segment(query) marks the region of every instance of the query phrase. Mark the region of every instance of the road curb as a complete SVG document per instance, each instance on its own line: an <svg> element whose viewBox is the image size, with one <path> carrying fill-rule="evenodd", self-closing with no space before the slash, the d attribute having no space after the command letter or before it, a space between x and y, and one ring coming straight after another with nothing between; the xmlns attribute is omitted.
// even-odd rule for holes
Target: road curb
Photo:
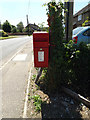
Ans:
<svg viewBox="0 0 90 120"><path fill-rule="evenodd" d="M25 97L25 103L24 103L24 112L23 112L23 118L27 118L28 94L29 94L29 88L30 88L30 78L31 78L31 71L32 71L34 65L34 62L33 62L34 61L33 54L32 54L32 66L29 71L29 69L28 84L27 84L26 97ZM33 45L32 45L32 51L33 51ZM33 43L32 43L33 44Z"/></svg>
<svg viewBox="0 0 90 120"><path fill-rule="evenodd" d="M30 81L32 68L30 68L29 74L27 87L25 100L24 107L23 118L27 118L27 110L28 98L29 91Z"/></svg>

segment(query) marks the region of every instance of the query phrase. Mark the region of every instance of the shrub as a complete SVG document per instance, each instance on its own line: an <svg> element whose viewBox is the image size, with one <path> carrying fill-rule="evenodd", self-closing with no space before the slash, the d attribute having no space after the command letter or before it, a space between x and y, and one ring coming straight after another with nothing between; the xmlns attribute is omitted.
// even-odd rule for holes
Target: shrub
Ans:
<svg viewBox="0 0 90 120"><path fill-rule="evenodd" d="M61 67L58 62L58 71L57 68L55 73L54 71L54 74L58 74L55 78L54 84L55 86L54 91L60 89L60 86L65 86L70 88L76 91L77 92L82 94L86 96L89 95L89 85L90 83L89 78L89 74L88 74L90 70L89 65L90 67L90 45L86 45L85 43L82 43L77 47L73 45L73 41L71 39L68 43L63 45L62 55L62 59L58 61L61 63ZM44 69L44 70L46 74L45 75L45 79L44 77L45 84L48 90L49 83L48 70ZM62 79L58 79L58 75L60 78ZM60 71L62 73L59 73ZM58 73L56 73L57 71ZM51 75L52 77L52 74Z"/></svg>
<svg viewBox="0 0 90 120"><path fill-rule="evenodd" d="M37 112L41 111L41 107L42 101L39 95L36 95L31 97L34 101L33 103L34 103L36 111Z"/></svg>
<svg viewBox="0 0 90 120"><path fill-rule="evenodd" d="M90 59L90 48L88 44L88 47L85 43L81 43L78 47L74 47L73 44L73 43L71 40L69 43L65 45L64 61L66 63L65 66L66 64L67 80L65 79L67 81L63 81L63 84L70 85L78 91L85 94L88 93L89 93L89 81L88 74L90 70L89 66L90 62L89 63Z"/></svg>
<svg viewBox="0 0 90 120"><path fill-rule="evenodd" d="M8 37L8 34L6 32L2 31L0 31L0 36L4 37Z"/></svg>

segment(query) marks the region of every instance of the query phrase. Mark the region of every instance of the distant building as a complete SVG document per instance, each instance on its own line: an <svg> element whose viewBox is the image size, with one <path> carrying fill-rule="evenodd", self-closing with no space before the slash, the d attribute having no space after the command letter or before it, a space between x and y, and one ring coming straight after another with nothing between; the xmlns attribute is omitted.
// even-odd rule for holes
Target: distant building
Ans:
<svg viewBox="0 0 90 120"><path fill-rule="evenodd" d="M73 29L80 26L90 26L90 2L89 4L79 11L73 16Z"/></svg>
<svg viewBox="0 0 90 120"><path fill-rule="evenodd" d="M34 30L39 31L40 31L40 30L39 26L34 23L35 24L29 24L25 27L28 28L29 28L30 31L36 31Z"/></svg>

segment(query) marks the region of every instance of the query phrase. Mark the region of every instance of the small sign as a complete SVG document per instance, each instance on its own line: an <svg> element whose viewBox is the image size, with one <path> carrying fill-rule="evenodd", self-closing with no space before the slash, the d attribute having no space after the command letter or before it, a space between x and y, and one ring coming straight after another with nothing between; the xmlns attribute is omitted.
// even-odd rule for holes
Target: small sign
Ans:
<svg viewBox="0 0 90 120"><path fill-rule="evenodd" d="M38 61L40 62L44 62L44 51L39 51L38 54Z"/></svg>

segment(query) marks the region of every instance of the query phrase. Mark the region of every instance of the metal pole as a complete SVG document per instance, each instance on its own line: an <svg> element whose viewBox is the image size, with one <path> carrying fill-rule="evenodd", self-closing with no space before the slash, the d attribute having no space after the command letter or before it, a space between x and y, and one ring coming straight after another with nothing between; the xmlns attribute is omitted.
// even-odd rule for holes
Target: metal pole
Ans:
<svg viewBox="0 0 90 120"><path fill-rule="evenodd" d="M1 28L1 20L0 22L0 30Z"/></svg>
<svg viewBox="0 0 90 120"><path fill-rule="evenodd" d="M69 33L68 35L69 31L69 5L70 5L68 1L67 3L67 7L68 13L67 11L67 16L66 21L67 19L66 24L67 22L66 27L67 28L66 35L66 40L68 43L69 39L68 41Z"/></svg>
<svg viewBox="0 0 90 120"><path fill-rule="evenodd" d="M28 36L30 33L30 29L29 24L28 15L26 15L27 21L28 32Z"/></svg>
<svg viewBox="0 0 90 120"><path fill-rule="evenodd" d="M65 28L66 36L66 40L67 42L72 39L72 35L73 23L73 2L65 2L65 6L68 11L66 13Z"/></svg>

